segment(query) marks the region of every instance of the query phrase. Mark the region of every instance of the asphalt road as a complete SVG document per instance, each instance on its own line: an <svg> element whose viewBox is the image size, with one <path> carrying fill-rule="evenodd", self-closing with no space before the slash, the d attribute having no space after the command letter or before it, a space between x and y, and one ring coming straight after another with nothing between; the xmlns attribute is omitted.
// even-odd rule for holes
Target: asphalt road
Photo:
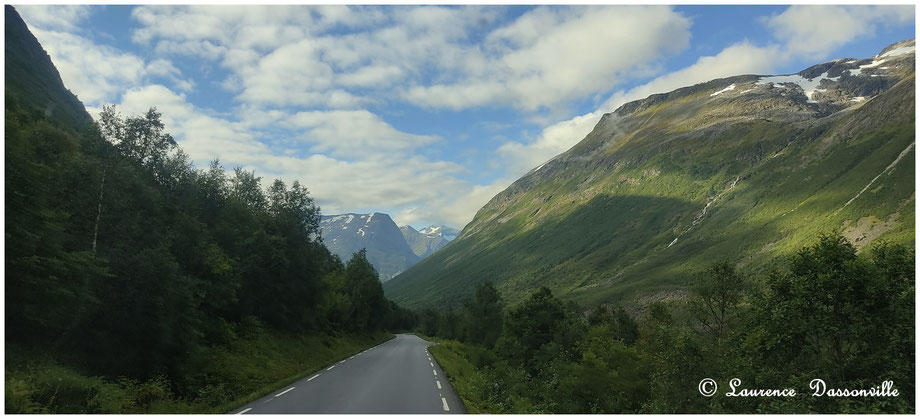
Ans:
<svg viewBox="0 0 920 419"><path fill-rule="evenodd" d="M238 414L311 413L465 413L462 403L427 348L433 344L413 335L400 334L395 338L354 356L323 368L313 374L269 394L234 411Z"/></svg>

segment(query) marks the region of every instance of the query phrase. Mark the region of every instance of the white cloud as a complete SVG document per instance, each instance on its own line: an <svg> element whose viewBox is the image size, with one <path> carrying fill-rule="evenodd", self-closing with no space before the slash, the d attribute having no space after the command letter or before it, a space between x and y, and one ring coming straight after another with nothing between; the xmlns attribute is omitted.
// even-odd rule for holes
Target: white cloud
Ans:
<svg viewBox="0 0 920 419"><path fill-rule="evenodd" d="M283 126L306 131L299 137L315 145L310 151L328 153L338 156L361 156L369 158L383 152L390 153L412 150L435 141L433 136L409 134L397 130L376 115L366 110L338 111L320 111L300 112L282 122Z"/></svg>
<svg viewBox="0 0 920 419"><path fill-rule="evenodd" d="M333 6L318 8L237 7L219 8L208 6L173 7L147 6L136 9L132 16L143 26L133 32L133 40L142 43L155 42L158 53L193 54L211 60L218 59L242 86L236 90L239 102L278 106L353 108L372 101L362 89L371 89L389 100L402 100L425 107L459 109L481 106L510 106L530 111L555 107L585 95L603 92L637 73L646 74L648 66L664 55L682 50L688 45L690 20L666 7L538 7L504 26L494 27L498 17L506 11L501 7L418 7L352 8ZM344 34L327 31L347 24L353 31Z"/></svg>
<svg viewBox="0 0 920 419"><path fill-rule="evenodd" d="M238 102L268 106L288 106L350 108L377 101L360 90L393 91L408 77L417 77L435 67L441 75L474 67L480 60L471 57L478 48L459 44L467 35L468 27L490 21L489 16L499 9L474 7L451 8L429 7L401 7L379 8L333 6L311 7L261 7L251 6L224 8L208 6L187 6L179 7L145 6L134 9L133 18L143 26L133 32L132 40L144 44L155 43L157 53L193 55L209 60L216 60L231 73L224 84L231 91L237 93ZM350 28L351 32L329 34L329 29ZM395 93L381 97L400 98Z"/></svg>
<svg viewBox="0 0 920 419"><path fill-rule="evenodd" d="M442 206L436 217L430 218L437 220L445 220L446 223L457 228L461 228L471 221L475 214L480 209L497 194L508 187L515 179L506 177L498 179L487 185L474 185L465 193L458 197L449 204Z"/></svg>
<svg viewBox="0 0 920 419"><path fill-rule="evenodd" d="M553 157L569 149L583 139L596 125L603 113L598 111L579 116L553 124L543 129L539 137L535 140L527 144L512 141L505 143L498 148L497 153L503 158L509 173L519 176L547 161Z"/></svg>
<svg viewBox="0 0 920 419"><path fill-rule="evenodd" d="M282 106L295 105L308 106L322 105L328 93L333 87L334 70L327 64L317 59L317 50L312 40L305 40L286 45L259 59L254 66L243 69L240 73L243 83L243 90L239 97L243 102L272 104Z"/></svg>
<svg viewBox="0 0 920 419"><path fill-rule="evenodd" d="M404 95L410 102L427 106L457 109L487 105L509 105L530 111L545 107L550 108L585 95L606 91L665 55L678 52L688 46L690 21L667 7L586 7L570 8L540 7L526 13L512 23L489 34L485 45L490 57L487 64L488 74L484 81L479 75L430 86L414 86Z"/></svg>
<svg viewBox="0 0 920 419"><path fill-rule="evenodd" d="M87 39L69 33L44 30L36 27L29 27L51 57L66 86L74 92L84 103L95 104L113 100L129 86L136 84L143 76L147 68L143 60L131 54L123 53L107 47L96 45Z"/></svg>
<svg viewBox="0 0 920 419"><path fill-rule="evenodd" d="M765 20L767 26L773 31L776 38L785 44L785 52L806 58L820 59L827 58L827 54L856 39L873 36L880 25L902 25L912 22L915 14L913 5L887 6L836 6L810 5L808 6L791 6L782 13L771 17Z"/></svg>
<svg viewBox="0 0 920 419"><path fill-rule="evenodd" d="M94 106L114 102L127 89L153 78L161 78L170 81L182 90L189 91L194 88L194 82L181 78L181 72L168 60L160 58L147 61L133 54L123 52L111 47L97 44L86 38L68 31L76 28L66 26L55 20L43 17L34 20L30 20L32 15L24 15L24 19L29 26L30 30L48 53L66 86L77 95L84 104ZM32 10L42 11L33 15L42 17L42 13L53 13L62 7L62 14L56 18L76 22L72 16L88 15L89 12L76 11L81 9L59 6L42 6Z"/></svg>
<svg viewBox="0 0 920 419"><path fill-rule="evenodd" d="M76 5L17 5L16 10L29 25L52 29L72 31L78 29L78 24L90 16L93 10L88 6Z"/></svg>
<svg viewBox="0 0 920 419"><path fill-rule="evenodd" d="M388 84L405 76L405 71L398 66L385 64L386 65L369 65L358 69L350 73L338 74L336 76L337 83L349 87L371 87Z"/></svg>

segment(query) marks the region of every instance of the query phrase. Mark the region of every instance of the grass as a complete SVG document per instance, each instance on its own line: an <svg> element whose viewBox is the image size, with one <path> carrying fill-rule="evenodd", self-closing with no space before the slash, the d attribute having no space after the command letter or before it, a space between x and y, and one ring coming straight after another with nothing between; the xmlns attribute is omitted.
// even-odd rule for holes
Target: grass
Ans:
<svg viewBox="0 0 920 419"><path fill-rule="evenodd" d="M469 359L470 346L456 341L448 340L417 334L419 337L438 344L431 347L430 351L446 375L451 384L460 397L468 413L478 414L485 413L490 413L486 404L480 396L481 382L482 378L475 366Z"/></svg>
<svg viewBox="0 0 920 419"><path fill-rule="evenodd" d="M298 336L260 328L227 344L205 348L196 358L200 360L193 372L172 381L162 376L143 381L86 375L75 366L64 365L48 354L40 355L36 351L7 344L5 387L6 413L227 413L272 391L312 373L325 366L392 338L392 334L380 333L373 335L326 335Z"/></svg>

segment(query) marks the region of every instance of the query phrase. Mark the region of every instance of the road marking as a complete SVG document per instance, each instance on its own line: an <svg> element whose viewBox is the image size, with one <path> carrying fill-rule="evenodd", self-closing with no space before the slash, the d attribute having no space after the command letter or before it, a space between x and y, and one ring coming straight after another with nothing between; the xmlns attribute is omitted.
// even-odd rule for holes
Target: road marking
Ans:
<svg viewBox="0 0 920 419"><path fill-rule="evenodd" d="M308 382L318 377L321 374L317 374L307 379L307 383Z"/></svg>
<svg viewBox="0 0 920 419"><path fill-rule="evenodd" d="M439 390L443 388L442 387L441 384L439 380L436 380L436 383Z"/></svg>
<svg viewBox="0 0 920 419"><path fill-rule="evenodd" d="M327 371L328 371L334 368L336 366L334 365L330 366L328 369L327 367Z"/></svg>
<svg viewBox="0 0 920 419"><path fill-rule="evenodd" d="M430 362L430 366L433 367L434 366L433 363Z"/></svg>
<svg viewBox="0 0 920 419"><path fill-rule="evenodd" d="M437 374L436 370L432 370L434 375L437 376Z"/></svg>
<svg viewBox="0 0 920 419"><path fill-rule="evenodd" d="M353 359L355 356L354 355L348 358L349 359Z"/></svg>
<svg viewBox="0 0 920 419"><path fill-rule="evenodd" d="M443 405L443 409L444 411L448 411L450 410L446 398L442 397L441 397Z"/></svg>
<svg viewBox="0 0 920 419"><path fill-rule="evenodd" d="M278 397L287 393L295 389L297 387L292 387L280 393L275 395L274 397Z"/></svg>
<svg viewBox="0 0 920 419"><path fill-rule="evenodd" d="M237 413L238 414L243 414L251 410L252 410L252 408L249 408L245 409Z"/></svg>
<svg viewBox="0 0 920 419"><path fill-rule="evenodd" d="M342 364L347 360L343 360L338 363L341 364Z"/></svg>

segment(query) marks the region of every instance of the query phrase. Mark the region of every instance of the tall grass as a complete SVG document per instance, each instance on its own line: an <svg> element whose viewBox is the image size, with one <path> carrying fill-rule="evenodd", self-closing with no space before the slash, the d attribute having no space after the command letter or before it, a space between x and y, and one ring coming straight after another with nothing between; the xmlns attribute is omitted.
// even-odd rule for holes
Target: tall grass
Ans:
<svg viewBox="0 0 920 419"><path fill-rule="evenodd" d="M181 377L158 376L144 381L121 378L90 376L81 372L79 366L65 364L49 356L38 356L35 351L7 344L5 390L6 413L226 413L267 393L314 372L324 366L392 338L392 334L382 333L371 335L324 335L300 336L259 328L225 345L206 347L197 357L196 368Z"/></svg>

